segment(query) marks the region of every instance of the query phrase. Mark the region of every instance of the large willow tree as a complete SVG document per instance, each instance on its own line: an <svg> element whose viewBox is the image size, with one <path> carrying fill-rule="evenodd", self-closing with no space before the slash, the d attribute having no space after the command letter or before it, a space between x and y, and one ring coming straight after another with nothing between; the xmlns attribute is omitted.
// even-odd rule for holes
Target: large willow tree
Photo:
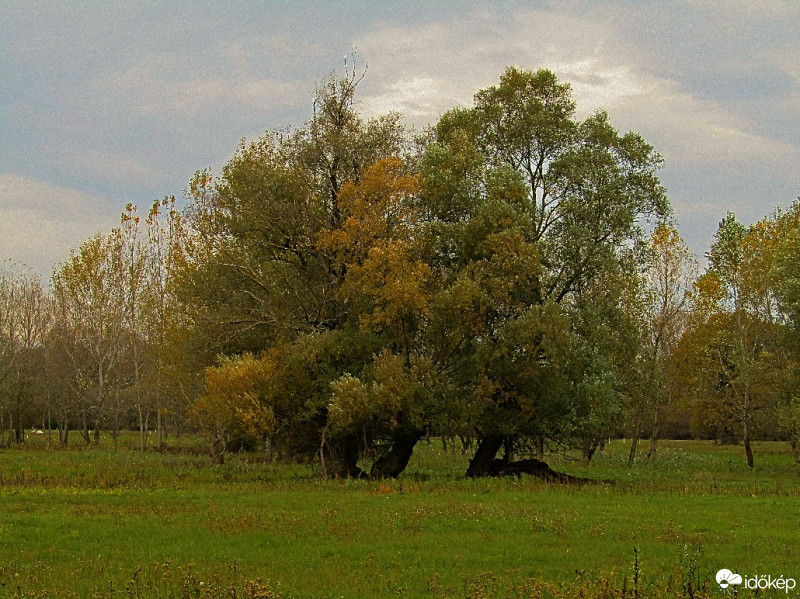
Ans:
<svg viewBox="0 0 800 599"><path fill-rule="evenodd" d="M329 80L318 90L313 119L297 131L266 136L240 148L216 182L204 171L193 181L190 225L194 231L182 277L183 298L196 326L196 340L214 352L244 356L221 362L208 372L210 385L195 414L215 431L218 447L246 432L291 455L317 455L327 475L362 476L359 460L373 454L373 476L395 476L404 470L416 442L426 434L461 435L479 440L468 474L475 476L498 472L495 456L504 444L508 455L535 442L583 443L605 433L617 417L625 395L634 388L630 366L635 361L641 339L623 307L632 287L628 274L637 264L643 218L666 216L669 204L655 174L661 159L636 133L620 135L602 112L577 120L570 88L549 71L528 72L509 67L497 85L477 93L474 108L448 111L422 140L409 145L396 114L365 122L354 111L355 79Z"/></svg>
<svg viewBox="0 0 800 599"><path fill-rule="evenodd" d="M361 472L356 463L364 448L359 436L349 431L331 431L327 421L332 381L344 372L360 371L376 349L352 321L348 297L342 290L348 274L338 249L321 241L323 234L343 230L348 217L343 188L361 181L363 171L381 159L402 154L405 139L396 114L364 122L354 110L355 77L340 80L328 79L317 91L312 119L296 131L270 133L251 143L242 145L216 181L208 172L200 172L191 183L188 226L192 232L180 284L186 309L193 318L196 345L211 354L253 352L262 356L266 376L282 383L261 385L259 401L274 411L275 430L263 431L265 436L283 444L284 450L298 455L320 452L327 471L334 476L359 476ZM205 398L197 415L202 422L219 421L219 415L210 407L231 404ZM223 385L217 394L228 394ZM228 442L219 437L218 446Z"/></svg>
<svg viewBox="0 0 800 599"><path fill-rule="evenodd" d="M593 429L601 435L618 416L625 393L631 392L633 374L626 366L635 360L641 340L623 308L631 282L626 277L636 265L644 218L662 218L670 208L656 174L662 160L637 133L618 134L603 111L578 121L570 88L549 71L528 72L509 67L502 75L499 85L477 92L473 109L452 111L441 118L423 161L431 216L441 232L442 243L433 261L437 271L470 297L458 317L470 326L457 353L462 408L457 410L480 442L467 474L477 476L491 472L493 459L504 444L509 451L527 441L585 442Z"/></svg>

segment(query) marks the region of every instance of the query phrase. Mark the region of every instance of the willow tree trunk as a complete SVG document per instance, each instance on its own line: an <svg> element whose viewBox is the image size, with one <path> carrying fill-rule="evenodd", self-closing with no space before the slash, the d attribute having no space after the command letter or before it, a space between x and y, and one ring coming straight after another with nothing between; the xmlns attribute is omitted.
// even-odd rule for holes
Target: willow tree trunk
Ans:
<svg viewBox="0 0 800 599"><path fill-rule="evenodd" d="M639 440L641 432L641 413L637 410L638 413L636 417L633 429L632 436L631 445L628 458L628 466L630 467L634 465Z"/></svg>
<svg viewBox="0 0 800 599"><path fill-rule="evenodd" d="M61 446L65 447L68 445L69 433L69 422L66 413L61 413L57 424L59 435L59 442Z"/></svg>
<svg viewBox="0 0 800 599"><path fill-rule="evenodd" d="M600 438L587 436L584 440L582 450L583 462L584 466L590 463L598 448L600 448L602 442Z"/></svg>
<svg viewBox="0 0 800 599"><path fill-rule="evenodd" d="M466 476L474 478L489 475L493 460L502 446L504 439L502 435L490 435L481 439L473 457L466 472Z"/></svg>
<svg viewBox="0 0 800 599"><path fill-rule="evenodd" d="M639 432L638 428L634 431L634 435L632 439L628 459L628 466L630 467L634 465L635 459L639 438Z"/></svg>
<svg viewBox="0 0 800 599"><path fill-rule="evenodd" d="M394 436L390 450L377 459L372 466L370 474L371 478L395 478L401 474L407 466L412 455L415 446L422 437L423 432L416 429L403 429Z"/></svg>
<svg viewBox="0 0 800 599"><path fill-rule="evenodd" d="M327 439L324 435L320 449L320 460L324 477L335 478L366 478L366 473L356 464L361 454L361 445L358 437L352 434L348 434Z"/></svg>

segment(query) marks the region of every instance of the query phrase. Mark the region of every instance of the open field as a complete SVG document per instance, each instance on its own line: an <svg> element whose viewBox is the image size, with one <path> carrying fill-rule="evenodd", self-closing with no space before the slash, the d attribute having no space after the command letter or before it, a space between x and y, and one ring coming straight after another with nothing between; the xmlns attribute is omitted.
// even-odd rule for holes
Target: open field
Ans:
<svg viewBox="0 0 800 599"><path fill-rule="evenodd" d="M467 459L459 452L444 453L438 440L420 445L404 477L397 481L321 481L310 466L264 464L256 453L231 456L223 466L211 466L205 454L144 452L106 447L47 449L40 437L21 449L0 450L0 597L29 596L76 597L368 597L372 596L483 597L627 597L724 596L713 579L717 570L800 579L800 483L784 443L756 444L756 471L747 470L740 447L717 447L705 442L664 442L657 463L626 468L627 445L615 440L587 467L558 455L549 459L554 468L581 476L616 479L616 486L557 486L531 479L463 480ZM760 596L787 596L783 591L767 591ZM739 597L755 595L742 588Z"/></svg>

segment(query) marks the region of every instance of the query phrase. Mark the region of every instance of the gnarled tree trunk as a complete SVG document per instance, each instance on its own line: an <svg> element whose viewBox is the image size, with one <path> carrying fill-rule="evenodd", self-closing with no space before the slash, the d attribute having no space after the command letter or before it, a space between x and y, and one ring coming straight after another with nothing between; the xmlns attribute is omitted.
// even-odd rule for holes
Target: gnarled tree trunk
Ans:
<svg viewBox="0 0 800 599"><path fill-rule="evenodd" d="M500 435L490 435L482 438L466 472L466 476L474 478L491 475L491 467L497 453L503 444L504 438Z"/></svg>
<svg viewBox="0 0 800 599"><path fill-rule="evenodd" d="M511 454L509 450L510 444L506 448L506 455L501 459L495 458L496 454L506 441L505 437L498 435L486 436L481 440L465 476L472 477L492 476L494 477L510 475L519 476L523 474L529 474L548 481L571 484L613 484L613 481L588 479L569 475L552 470L548 464L536 459L525 459L517 461L510 461Z"/></svg>
<svg viewBox="0 0 800 599"><path fill-rule="evenodd" d="M578 477L555 471L545 462L535 459L527 459L511 462L499 459L494 459L491 465L489 474L493 476L500 476L513 475L519 477L523 474L529 474L550 482L555 482L567 484L613 484L612 480L600 480Z"/></svg>
<svg viewBox="0 0 800 599"><path fill-rule="evenodd" d="M321 453L321 462L323 469L323 476L334 478L366 478L367 474L356 464L361 454L361 446L357 435L350 434L329 439L324 439L320 449Z"/></svg>
<svg viewBox="0 0 800 599"><path fill-rule="evenodd" d="M423 431L411 428L409 429L403 429L396 433L392 441L392 445L390 449L374 462L370 474L371 478L395 478L401 474L406 467L412 455L414 447L422 437Z"/></svg>

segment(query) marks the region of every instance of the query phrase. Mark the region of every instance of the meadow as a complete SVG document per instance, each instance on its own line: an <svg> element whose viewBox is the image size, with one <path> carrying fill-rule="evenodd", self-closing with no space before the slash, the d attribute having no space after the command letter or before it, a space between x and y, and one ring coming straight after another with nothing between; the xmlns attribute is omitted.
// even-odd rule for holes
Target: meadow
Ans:
<svg viewBox="0 0 800 599"><path fill-rule="evenodd" d="M19 447L0 450L0 597L474 597L724 597L713 577L721 567L744 574L800 579L800 483L785 443L756 443L756 469L751 472L745 465L742 449L703 442L663 441L656 463L627 465L627 443L613 440L587 467L567 454L548 457L553 468L579 476L617 481L614 485L569 486L544 483L532 477L470 480L462 476L469 459L458 450L445 451L438 439L420 444L405 475L395 481L322 481L313 465L265 463L261 454L236 453L221 465L212 465L196 438L164 453L135 451L133 437L115 451L109 439L91 447L51 448L40 436ZM753 591L739 588L739 597L756 596ZM788 596L771 589L759 596Z"/></svg>

